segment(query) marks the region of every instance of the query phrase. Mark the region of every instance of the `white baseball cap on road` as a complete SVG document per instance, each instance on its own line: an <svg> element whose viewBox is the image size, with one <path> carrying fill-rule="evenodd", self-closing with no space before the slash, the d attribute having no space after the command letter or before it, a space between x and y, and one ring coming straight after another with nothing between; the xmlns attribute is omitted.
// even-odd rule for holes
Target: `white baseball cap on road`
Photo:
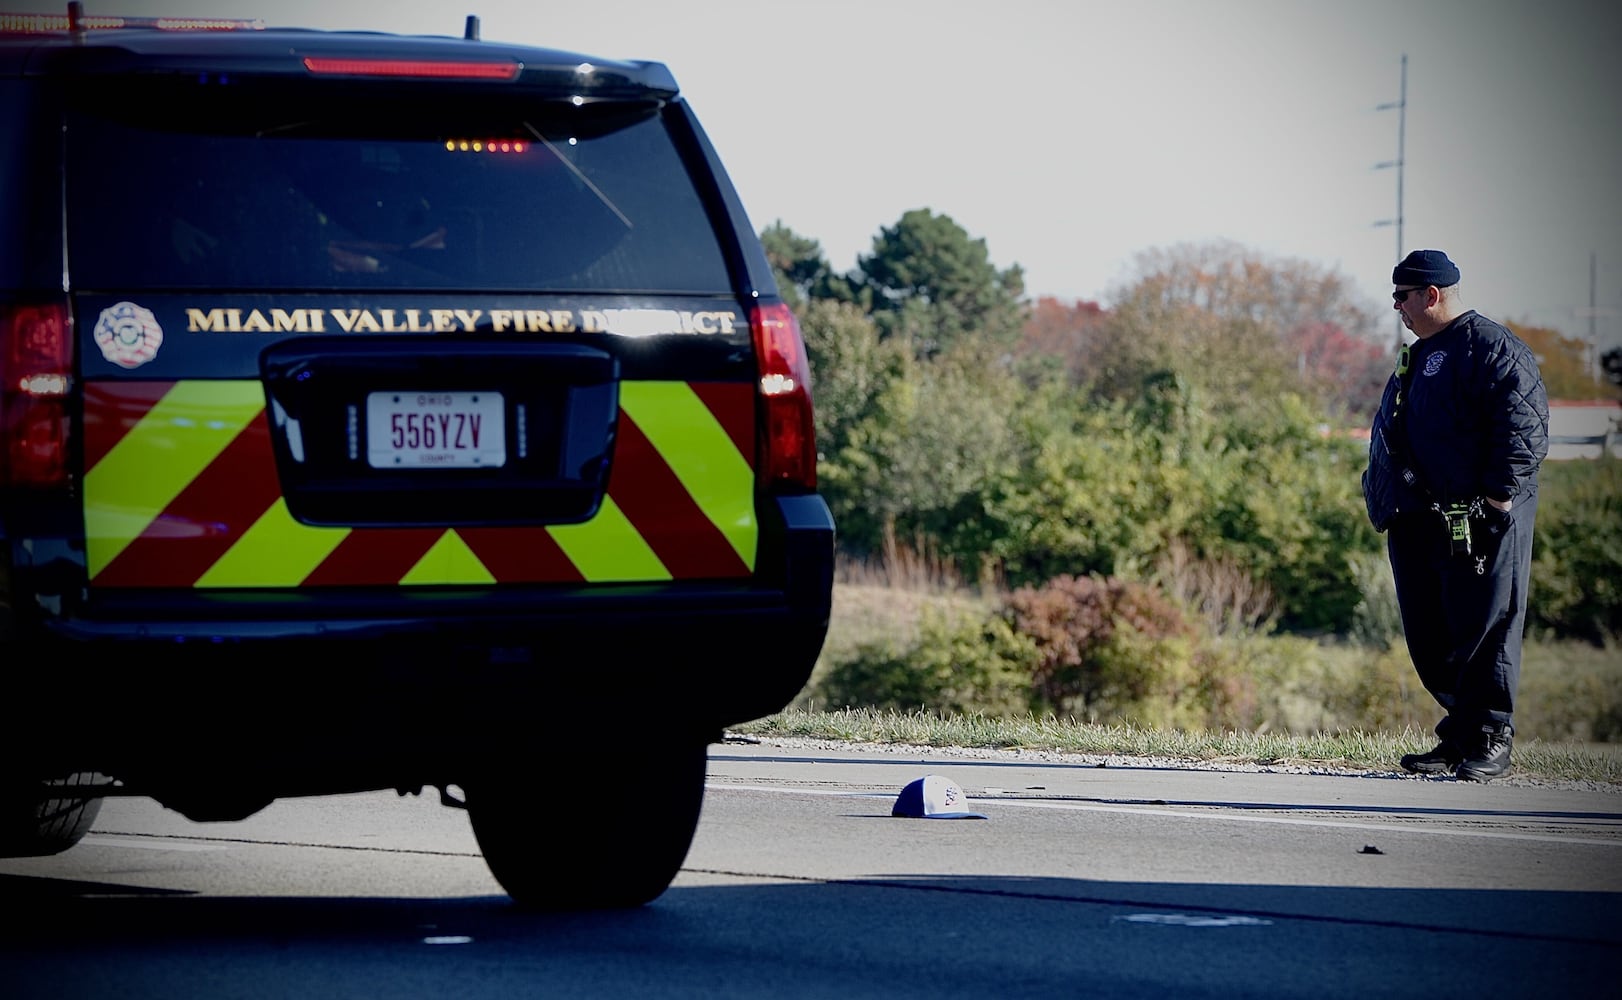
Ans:
<svg viewBox="0 0 1622 1000"><path fill-rule="evenodd" d="M984 814L967 811L968 799L961 787L944 776L932 774L913 780L902 789L892 808L892 816L934 819L987 819Z"/></svg>

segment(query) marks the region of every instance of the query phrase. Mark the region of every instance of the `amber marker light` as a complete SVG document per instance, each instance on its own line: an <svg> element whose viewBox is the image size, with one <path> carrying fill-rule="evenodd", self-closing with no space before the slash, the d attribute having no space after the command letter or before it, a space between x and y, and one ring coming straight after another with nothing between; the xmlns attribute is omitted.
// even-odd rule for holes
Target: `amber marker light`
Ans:
<svg viewBox="0 0 1622 1000"><path fill-rule="evenodd" d="M479 152L495 154L523 154L530 146L525 140L501 139L480 139L452 138L445 141L444 145L447 152Z"/></svg>

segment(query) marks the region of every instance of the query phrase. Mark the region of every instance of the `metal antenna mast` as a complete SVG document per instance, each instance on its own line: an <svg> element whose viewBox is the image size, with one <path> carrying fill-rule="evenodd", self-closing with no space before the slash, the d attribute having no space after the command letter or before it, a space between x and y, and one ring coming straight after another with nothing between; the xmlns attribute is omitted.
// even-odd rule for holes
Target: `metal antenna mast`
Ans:
<svg viewBox="0 0 1622 1000"><path fill-rule="evenodd" d="M1397 159L1376 164L1374 169L1396 168L1396 213L1394 218L1374 222L1375 227L1393 225L1396 229L1396 254L1393 261L1400 261L1404 255L1403 224L1403 187L1405 158L1406 76L1407 55L1403 53L1401 60L1401 72L1399 98L1396 102L1389 102L1378 105L1375 110L1380 111L1395 109L1399 112ZM1396 345L1399 350L1404 340L1400 314L1397 318Z"/></svg>

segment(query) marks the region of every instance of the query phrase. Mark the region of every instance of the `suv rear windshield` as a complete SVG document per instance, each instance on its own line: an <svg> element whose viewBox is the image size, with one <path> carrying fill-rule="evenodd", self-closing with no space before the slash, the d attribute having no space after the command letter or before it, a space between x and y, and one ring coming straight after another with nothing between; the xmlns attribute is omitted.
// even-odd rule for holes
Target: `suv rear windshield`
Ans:
<svg viewBox="0 0 1622 1000"><path fill-rule="evenodd" d="M726 294L730 287L725 261L708 216L657 105L649 103L575 109L550 102L463 97L456 101L375 103L186 93L138 84L83 102L69 115L66 142L69 259L78 290L183 289L279 290L384 289Z"/></svg>

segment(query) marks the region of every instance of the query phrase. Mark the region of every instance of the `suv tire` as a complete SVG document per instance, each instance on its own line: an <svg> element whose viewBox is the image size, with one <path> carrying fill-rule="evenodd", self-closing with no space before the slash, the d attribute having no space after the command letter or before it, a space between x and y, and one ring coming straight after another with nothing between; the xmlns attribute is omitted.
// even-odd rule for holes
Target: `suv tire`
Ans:
<svg viewBox="0 0 1622 1000"><path fill-rule="evenodd" d="M686 739L673 746L657 745L611 751L599 764L601 778L548 797L539 790L532 774L505 768L488 773L486 782L466 790L471 825L489 869L516 904L524 909L549 911L636 908L658 897L676 876L691 845L701 810L707 763L707 744Z"/></svg>
<svg viewBox="0 0 1622 1000"><path fill-rule="evenodd" d="M77 797L57 798L48 797L52 787L87 785L97 780L99 775L80 773L61 780L39 783L22 780L6 780L0 790L0 857L32 857L58 854L76 845L91 828L100 810L102 799Z"/></svg>

